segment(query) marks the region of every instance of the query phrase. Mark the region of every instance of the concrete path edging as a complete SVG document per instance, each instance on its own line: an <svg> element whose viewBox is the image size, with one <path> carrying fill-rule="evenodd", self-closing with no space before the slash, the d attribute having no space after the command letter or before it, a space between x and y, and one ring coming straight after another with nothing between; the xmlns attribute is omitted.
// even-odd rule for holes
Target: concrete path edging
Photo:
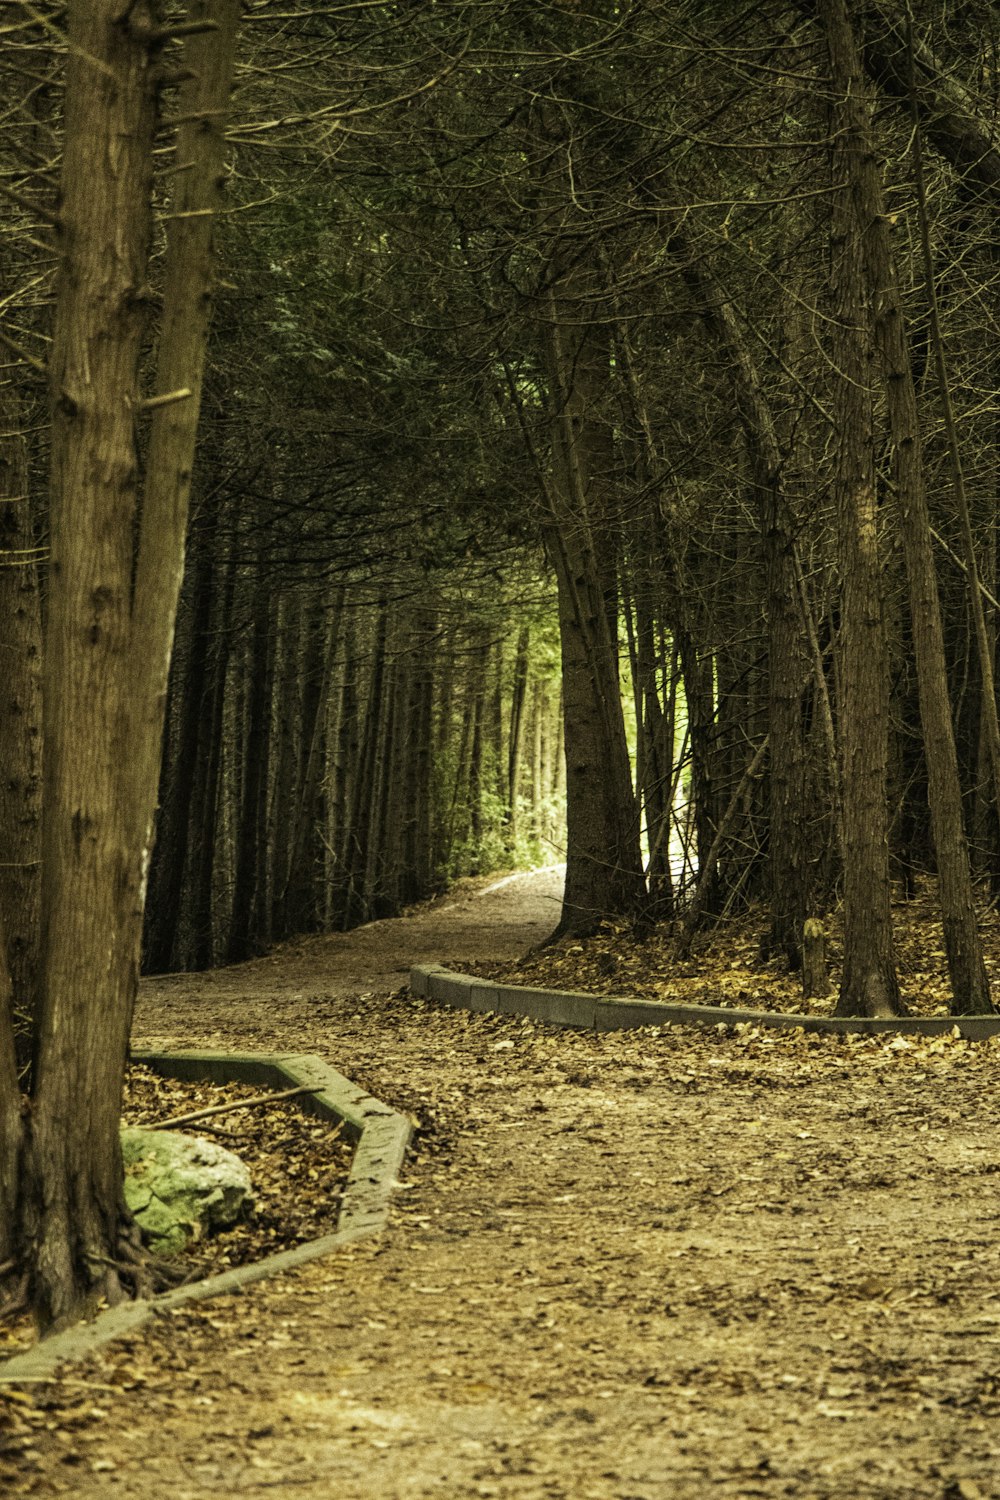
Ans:
<svg viewBox="0 0 1000 1500"><path fill-rule="evenodd" d="M392 1192L413 1132L409 1121L312 1054L134 1051L131 1060L170 1077L189 1080L248 1083L277 1089L303 1087L311 1089L296 1101L301 1109L342 1123L356 1145L334 1232L252 1263L155 1296L106 1309L90 1322L71 1327L0 1364L0 1385L53 1379L58 1366L82 1359L149 1320L183 1304L239 1291L252 1283L295 1268L381 1231L387 1222Z"/></svg>
<svg viewBox="0 0 1000 1500"><path fill-rule="evenodd" d="M468 1011L520 1015L553 1025L603 1031L667 1025L727 1026L745 1025L812 1032L871 1036L885 1033L932 1036L957 1032L966 1039L981 1040L1000 1035L1000 1015L878 1019L810 1015L691 1004L678 1004L625 997L609 997L510 985L457 973L440 966L420 965L410 970L410 987L412 994Z"/></svg>

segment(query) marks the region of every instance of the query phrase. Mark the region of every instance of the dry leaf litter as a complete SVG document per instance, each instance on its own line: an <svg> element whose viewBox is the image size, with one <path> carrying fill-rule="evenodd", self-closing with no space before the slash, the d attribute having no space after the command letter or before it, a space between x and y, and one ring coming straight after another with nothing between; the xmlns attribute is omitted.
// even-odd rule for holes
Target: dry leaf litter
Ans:
<svg viewBox="0 0 1000 1500"><path fill-rule="evenodd" d="M856 1500L990 1500L1000 1494L1000 1200L999 1046L954 1038L837 1038L730 1025L598 1035L446 1010L400 990L400 969L434 959L456 967L522 953L555 919L557 888L539 878L459 896L347 936L305 940L239 969L148 982L137 1022L142 1043L319 1050L365 1088L412 1115L420 1133L385 1236L233 1297L182 1309L42 1387L4 1390L5 1494L204 1499L221 1494L522 1500Z"/></svg>

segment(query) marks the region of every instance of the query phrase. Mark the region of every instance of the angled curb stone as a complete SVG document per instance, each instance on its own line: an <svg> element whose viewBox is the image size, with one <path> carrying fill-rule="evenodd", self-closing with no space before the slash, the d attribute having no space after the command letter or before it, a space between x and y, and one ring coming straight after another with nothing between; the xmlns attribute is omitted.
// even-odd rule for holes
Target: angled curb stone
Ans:
<svg viewBox="0 0 1000 1500"><path fill-rule="evenodd" d="M607 997L493 983L452 972L439 966L416 966L411 970L410 989L414 995L439 1001L452 1007L480 1011L486 1009L505 1014L517 1014L554 1025L608 1031L667 1025L723 1026L730 1028L741 1025L811 1032L862 1035L896 1034L934 1036L956 1031L967 1040L981 1040L1000 1035L1000 1016L950 1016L876 1019L810 1015L693 1004L675 1004L629 997Z"/></svg>
<svg viewBox="0 0 1000 1500"><path fill-rule="evenodd" d="M296 1103L306 1112L343 1123L347 1135L357 1143L334 1232L293 1248L150 1298L127 1302L104 1311L88 1323L78 1324L1 1363L0 1385L54 1378L59 1365L86 1358L92 1352L178 1306L238 1291L255 1282L291 1270L383 1230L388 1217L391 1197L412 1133L409 1121L314 1055L285 1053L165 1052L134 1050L132 1060L168 1077L216 1082L240 1082L275 1088L309 1087Z"/></svg>

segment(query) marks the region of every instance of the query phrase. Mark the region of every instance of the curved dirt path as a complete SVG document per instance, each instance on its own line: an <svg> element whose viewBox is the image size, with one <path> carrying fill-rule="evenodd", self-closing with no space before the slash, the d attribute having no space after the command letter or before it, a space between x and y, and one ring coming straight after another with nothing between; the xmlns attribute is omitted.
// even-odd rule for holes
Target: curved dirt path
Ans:
<svg viewBox="0 0 1000 1500"><path fill-rule="evenodd" d="M921 1046L688 1030L596 1036L447 1011L397 992L411 961L493 958L537 942L558 915L558 885L553 875L522 878L484 894L472 887L407 917L344 936L303 940L262 961L209 975L172 977L145 985L136 1032L141 1043L312 1049L420 1122L423 1131L387 1236L236 1296L187 1310L105 1353L56 1395L51 1421L17 1471L30 1493L83 1497L303 1496L303 1500L457 1500L480 1496L512 1500L738 1500L759 1496L987 1500L1000 1472L1000 1257L995 1173L1000 1162L1000 1113L993 1090L999 1049L952 1042Z"/></svg>

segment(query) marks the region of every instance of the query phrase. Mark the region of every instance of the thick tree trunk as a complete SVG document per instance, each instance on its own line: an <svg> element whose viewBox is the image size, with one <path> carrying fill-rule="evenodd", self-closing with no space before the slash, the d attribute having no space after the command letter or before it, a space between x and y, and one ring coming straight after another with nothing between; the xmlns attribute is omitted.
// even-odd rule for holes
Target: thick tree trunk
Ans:
<svg viewBox="0 0 1000 1500"><path fill-rule="evenodd" d="M106 1L70 6L62 196L63 256L51 357L53 399L51 549L45 645L43 911L37 1070L23 1192L26 1237L33 1250L34 1300L44 1326L73 1314L86 1297L119 1297L119 1242L124 1213L118 1125L127 1039L135 990L147 844L136 834L131 781L132 667L130 620L133 524L138 498L134 414L141 407L138 377L143 321L134 290L145 282L155 117L148 44L131 26L119 24L120 8ZM115 226L116 254L107 254L109 225Z"/></svg>
<svg viewBox="0 0 1000 1500"><path fill-rule="evenodd" d="M837 1014L889 1016L903 1012L896 975L891 919L886 793L888 745L888 687L886 645L881 615L882 574L879 553L871 388L872 374L863 243L866 225L861 218L855 188L864 156L869 150L866 97L844 0L817 0L826 40L834 92L832 115L832 281L834 322L831 337L834 371L833 414L836 439L835 487L842 581L840 644L841 655L839 716L845 855L844 884L844 960Z"/></svg>
<svg viewBox="0 0 1000 1500"><path fill-rule="evenodd" d="M608 325L601 308L603 289L599 246L578 237L584 161L579 160L563 114L539 108L536 124L547 155L542 194L547 242L544 317L540 332L546 367L551 466L545 489L544 536L557 583L561 649L566 783L566 880L561 917L554 936L591 934L605 919L648 920L648 899L640 846L641 815L632 780L619 675L618 648L618 555L620 544L613 492L615 457L613 429L606 412L610 393L611 349Z"/></svg>
<svg viewBox="0 0 1000 1500"><path fill-rule="evenodd" d="M124 1206L118 1129L124 1066L136 985L169 658L180 573L207 321L213 212L221 190L221 113L228 91L236 7L220 0L212 5L212 28L191 40L178 146L186 170L179 175L168 233L156 411L150 435L147 478L140 516L136 420L144 407L138 382L145 326L139 289L146 284L157 89L151 64L159 49L151 16L142 4L126 12L108 0L73 0L69 9L61 212L61 262L52 345L52 484L44 682L45 753L41 955L35 1080L20 1191L22 1242L27 1249L35 1308L44 1327L62 1321L96 1298L119 1298L135 1257Z"/></svg>
<svg viewBox="0 0 1000 1500"><path fill-rule="evenodd" d="M603 920L616 917L640 918L644 913L646 896L639 846L639 816L631 781L616 664L607 635L603 600L585 550L572 539L560 539L552 549L559 593L566 773L567 875L558 934L584 935L594 931Z"/></svg>

